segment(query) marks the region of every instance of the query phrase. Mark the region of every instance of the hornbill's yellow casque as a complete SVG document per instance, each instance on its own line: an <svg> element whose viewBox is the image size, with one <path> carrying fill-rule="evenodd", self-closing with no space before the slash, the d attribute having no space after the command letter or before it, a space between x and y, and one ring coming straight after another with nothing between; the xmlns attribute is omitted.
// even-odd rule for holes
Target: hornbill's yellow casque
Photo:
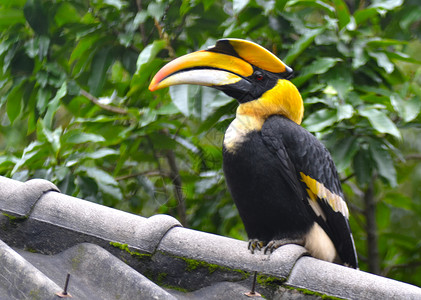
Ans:
<svg viewBox="0 0 421 300"><path fill-rule="evenodd" d="M239 102L236 117L226 131L223 144L223 166L227 184L241 216L250 240L249 247L252 251L265 247L265 251L272 251L283 244L292 243L304 245L312 256L323 260L344 264L354 268L358 266L355 248L348 220L348 209L344 199L338 174L328 151L314 136L300 126L303 114L303 101L297 89L288 79L292 74L292 69L270 52L253 42L237 39L222 39L210 48L185 55L167 64L154 77L149 87L151 91L177 84L195 84L213 87L224 92Z"/></svg>

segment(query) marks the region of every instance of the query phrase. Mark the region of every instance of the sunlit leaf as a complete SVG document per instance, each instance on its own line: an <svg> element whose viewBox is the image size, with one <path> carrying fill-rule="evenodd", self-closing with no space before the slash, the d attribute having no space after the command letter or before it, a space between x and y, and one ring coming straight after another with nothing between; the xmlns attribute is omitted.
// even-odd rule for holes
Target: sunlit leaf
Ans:
<svg viewBox="0 0 421 300"><path fill-rule="evenodd" d="M341 99L345 99L348 92L352 90L353 86L353 80L352 75L348 67L344 64L340 64L334 68L330 69L328 73L324 77L328 85L333 87L337 92L340 98Z"/></svg>
<svg viewBox="0 0 421 300"><path fill-rule="evenodd" d="M128 5L127 4L125 1L115 0L103 0L103 2L107 4L115 7L119 10L124 6Z"/></svg>
<svg viewBox="0 0 421 300"><path fill-rule="evenodd" d="M63 141L67 144L80 144L89 142L96 143L105 141L104 137L100 135L95 134L82 132L78 130L74 130L67 133L63 136Z"/></svg>
<svg viewBox="0 0 421 300"><path fill-rule="evenodd" d="M117 182L111 175L104 171L95 167L87 167L83 166L78 169L78 172L84 172L97 183L100 190L105 193L117 199L122 199L122 194Z"/></svg>
<svg viewBox="0 0 421 300"><path fill-rule="evenodd" d="M190 116L193 112L192 113L192 108L194 97L198 93L199 89L199 87L198 86L186 85L179 85L175 86L171 86L170 89L169 89L172 101L179 110L182 113L186 116Z"/></svg>
<svg viewBox="0 0 421 300"><path fill-rule="evenodd" d="M89 153L85 156L92 159L98 159L113 155L118 155L119 153L118 151L113 149L107 148L102 148L90 153Z"/></svg>
<svg viewBox="0 0 421 300"><path fill-rule="evenodd" d="M421 108L421 102L419 98L418 97L414 97L410 99L405 100L401 98L398 94L394 94L390 96L390 100L392 104L395 109L399 114L400 117L404 119L405 122L409 122L413 120L419 115Z"/></svg>
<svg viewBox="0 0 421 300"><path fill-rule="evenodd" d="M403 0L376 0L372 2L372 4L368 7L375 8L381 8L387 10L391 10L396 8L402 5L403 4Z"/></svg>
<svg viewBox="0 0 421 300"><path fill-rule="evenodd" d="M384 69L387 73L391 73L394 69L394 65L390 61L386 54L382 52L370 52L370 51L368 52L370 56L376 59L378 65Z"/></svg>
<svg viewBox="0 0 421 300"><path fill-rule="evenodd" d="M159 51L163 49L165 46L166 42L163 40L157 40L150 44L145 47L145 48L140 54L136 63L137 73L139 73L141 68L147 63L151 61L154 57L155 58Z"/></svg>
<svg viewBox="0 0 421 300"><path fill-rule="evenodd" d="M350 119L354 114L354 108L349 104L345 104L343 105L339 105L337 108L337 115L338 121L340 121L346 119Z"/></svg>
<svg viewBox="0 0 421 300"><path fill-rule="evenodd" d="M161 19L162 15L163 16L165 8L165 2L157 3L159 2L150 2L147 9L148 13L157 20Z"/></svg>
<svg viewBox="0 0 421 300"><path fill-rule="evenodd" d="M66 95L67 91L67 84L65 81L57 92L54 98L50 101L49 102L47 106L47 111L44 118L44 123L47 128L52 128L53 122L53 118L56 113L58 108L60 104L60 100Z"/></svg>
<svg viewBox="0 0 421 300"><path fill-rule="evenodd" d="M321 131L325 128L337 122L337 114L335 110L329 109L321 109L314 113L309 116L304 120L303 125L306 129L312 132L317 132Z"/></svg>
<svg viewBox="0 0 421 300"><path fill-rule="evenodd" d="M248 5L249 1L250 0L233 0L233 9L235 14L239 14L244 8L244 7Z"/></svg>
<svg viewBox="0 0 421 300"><path fill-rule="evenodd" d="M365 117L368 119L375 130L381 133L385 133L390 134L398 138L402 138L399 130L393 122L388 118L386 114L379 110L374 108L366 107L367 108L360 109L359 112L360 115Z"/></svg>

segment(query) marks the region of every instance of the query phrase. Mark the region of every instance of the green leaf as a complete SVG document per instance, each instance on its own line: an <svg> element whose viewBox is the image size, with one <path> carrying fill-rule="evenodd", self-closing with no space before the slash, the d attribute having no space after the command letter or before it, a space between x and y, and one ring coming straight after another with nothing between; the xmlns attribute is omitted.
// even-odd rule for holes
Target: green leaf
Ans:
<svg viewBox="0 0 421 300"><path fill-rule="evenodd" d="M96 34L91 34L81 39L73 50L70 56L69 63L70 64L72 64L77 60L85 56L85 52L91 52L92 50L92 46L100 39L100 35Z"/></svg>
<svg viewBox="0 0 421 300"><path fill-rule="evenodd" d="M172 100L175 105L184 116L189 116L193 113L193 109L192 109L194 98L198 94L199 90L199 86L193 85L178 85L169 87L169 92Z"/></svg>
<svg viewBox="0 0 421 300"><path fill-rule="evenodd" d="M326 13L331 17L335 17L335 8L324 1L318 0L304 0L286 1L282 0L276 2L276 7L278 6L278 2L280 2L280 5L283 9L283 6L289 7L292 6L300 6L302 5L306 7L310 7L323 10ZM285 4L284 2L286 2L286 6Z"/></svg>
<svg viewBox="0 0 421 300"><path fill-rule="evenodd" d="M403 0L374 0L376 1L372 1L372 4L368 7L373 8L380 8L386 10L392 10L402 5L403 4Z"/></svg>
<svg viewBox="0 0 421 300"><path fill-rule="evenodd" d="M75 8L71 3L67 2L62 2L57 11L54 17L55 22L56 22L59 27L63 26L64 24L75 23L79 23L80 21L80 16Z"/></svg>
<svg viewBox="0 0 421 300"><path fill-rule="evenodd" d="M91 133L86 133L79 130L72 130L63 135L63 143L68 144L81 144L89 142L96 143L102 142L106 140L103 136Z"/></svg>
<svg viewBox="0 0 421 300"><path fill-rule="evenodd" d="M111 47L104 47L99 50L94 57L92 61L91 70L90 76L88 80L88 84L91 94L98 97L101 93L105 83L106 78L106 74L109 68L114 60L114 56L111 50Z"/></svg>
<svg viewBox="0 0 421 300"><path fill-rule="evenodd" d="M340 64L334 68L330 69L328 73L323 78L329 86L332 86L336 90L338 94L340 99L345 100L348 93L352 90L353 86L353 80L352 75L350 71L346 65Z"/></svg>
<svg viewBox="0 0 421 300"><path fill-rule="evenodd" d="M100 159L108 156L115 155L119 155L119 151L113 149L107 148L102 148L90 153L86 154L86 156L85 157L93 159Z"/></svg>
<svg viewBox="0 0 421 300"><path fill-rule="evenodd" d="M324 27L320 27L322 28L312 29L314 30L309 30L295 42L291 49L288 52L284 60L284 62L288 65L292 64L299 55L311 45L314 40L316 36L320 35L325 29Z"/></svg>
<svg viewBox="0 0 421 300"><path fill-rule="evenodd" d="M300 76L293 79L292 81L296 86L300 86L314 75L317 74L323 74L336 65L336 63L341 60L337 58L325 57L320 57L322 58L318 58L309 65L303 68L300 73Z"/></svg>
<svg viewBox="0 0 421 300"><path fill-rule="evenodd" d="M100 41L101 36L98 34L91 34L81 39L72 52L69 61L69 65L73 65L72 74L73 76L78 77L85 69L87 67L93 56L96 52L96 48L101 44Z"/></svg>
<svg viewBox="0 0 421 300"><path fill-rule="evenodd" d="M384 196L382 200L386 203L391 205L391 206L408 210L411 210L414 204L412 199L406 195L403 194L399 192L389 192Z"/></svg>
<svg viewBox="0 0 421 300"><path fill-rule="evenodd" d="M339 28L340 30L346 26L350 21L351 20L349 11L346 3L342 0L333 0L333 4L334 4L336 10L337 16L339 23Z"/></svg>
<svg viewBox="0 0 421 300"><path fill-rule="evenodd" d="M108 173L98 168L94 167L89 167L83 166L78 168L77 172L84 172L98 184L99 189L103 192L116 199L121 200L123 197L117 181Z"/></svg>
<svg viewBox="0 0 421 300"><path fill-rule="evenodd" d="M47 36L43 35L39 37L39 49L38 56L41 61L47 56L49 48L50 43L50 39Z"/></svg>
<svg viewBox="0 0 421 300"><path fill-rule="evenodd" d="M37 34L42 35L48 35L49 25L49 16L44 6L44 2L40 0L28 0L25 4L23 11L26 19L29 24Z"/></svg>
<svg viewBox="0 0 421 300"><path fill-rule="evenodd" d="M54 116L57 111L57 110L60 105L60 101L67 93L67 84L65 81L57 92L54 98L49 102L47 107L47 111L44 118L44 123L46 127L46 128L51 129L53 125L53 120Z"/></svg>
<svg viewBox="0 0 421 300"><path fill-rule="evenodd" d="M373 139L369 139L369 148L372 157L376 163L377 168L379 175L385 179L392 187L397 187L397 178L396 171L393 160L386 148L382 143Z"/></svg>
<svg viewBox="0 0 421 300"><path fill-rule="evenodd" d="M127 3L120 0L103 0L105 4L107 4L111 6L113 6L119 10L121 10L125 5L126 7Z"/></svg>
<svg viewBox="0 0 421 300"><path fill-rule="evenodd" d="M398 60L407 62L415 64L421 64L421 61L414 58L404 53L403 53L396 51L395 52L385 51L385 55L386 54L388 58Z"/></svg>
<svg viewBox="0 0 421 300"><path fill-rule="evenodd" d="M148 6L147 10L150 16L151 16L157 20L157 21L161 19L161 18L164 14L165 10L165 6L166 6L165 2L157 3L159 2L151 2Z"/></svg>
<svg viewBox="0 0 421 300"><path fill-rule="evenodd" d="M343 120L346 119L351 119L355 112L353 106L349 104L344 104L342 105L338 105L337 108L337 116L338 122Z"/></svg>
<svg viewBox="0 0 421 300"><path fill-rule="evenodd" d="M394 108L398 113L401 118L406 122L410 122L414 120L419 114L421 109L421 102L419 98L418 97L414 97L410 99L405 100L401 98L398 94L392 94L390 97L391 104L392 104Z"/></svg>
<svg viewBox="0 0 421 300"><path fill-rule="evenodd" d="M365 21L369 20L374 17L379 13L377 9L375 8L366 8L368 9L358 10L356 11L354 15L357 25L362 26Z"/></svg>
<svg viewBox="0 0 421 300"><path fill-rule="evenodd" d="M22 166L26 164L30 161L35 157L35 159L37 155L40 156L41 152L39 151L43 145L40 141L34 141L24 148L21 158L17 161L11 173L11 175L15 174Z"/></svg>
<svg viewBox="0 0 421 300"><path fill-rule="evenodd" d="M138 74L142 71L141 68L146 64L147 64L153 60L156 56L166 45L166 41L164 40L157 40L145 47L139 55L138 59L136 63L136 73Z"/></svg>
<svg viewBox="0 0 421 300"><path fill-rule="evenodd" d="M238 15L248 4L250 0L233 0L233 10L235 15Z"/></svg>
<svg viewBox="0 0 421 300"><path fill-rule="evenodd" d="M353 162L353 168L356 176L357 182L360 186L364 186L369 182L371 181L372 175L373 165L373 161L368 150L364 149L360 149L360 151L358 151L354 157Z"/></svg>
<svg viewBox="0 0 421 300"><path fill-rule="evenodd" d="M353 43L353 50L352 48L353 54L352 67L353 69L357 69L362 66L365 65L368 59L368 58L364 50L366 46L365 42L363 41L355 41L357 42Z"/></svg>
<svg viewBox="0 0 421 300"><path fill-rule="evenodd" d="M15 24L20 23L25 24L25 20L22 9L4 8L0 8L0 27L4 27L5 29L10 26L12 26Z"/></svg>
<svg viewBox="0 0 421 300"><path fill-rule="evenodd" d="M405 15L401 17L399 23L401 28L405 30L409 30L408 29L414 22L418 22L421 18L421 8L418 4L418 6L413 6L411 7L411 11Z"/></svg>
<svg viewBox="0 0 421 300"><path fill-rule="evenodd" d="M333 125L336 121L337 123L337 114L335 110L329 109L322 109L317 111L309 116L304 120L303 125L308 131L313 132L319 132L326 128L327 127Z"/></svg>
<svg viewBox="0 0 421 300"><path fill-rule="evenodd" d="M52 150L55 156L53 157L57 157L61 147L61 143L60 140L62 133L62 129L63 128L59 127L53 131L52 131L45 127L44 123L42 119L39 119L37 123L37 131L38 139L41 140L45 139L51 146L51 150Z"/></svg>
<svg viewBox="0 0 421 300"><path fill-rule="evenodd" d="M379 110L375 108L367 107L362 108L358 111L360 115L367 118L375 130L381 133L385 133L390 134L400 139L401 135L399 130L393 122L388 118L386 114Z"/></svg>
<svg viewBox="0 0 421 300"><path fill-rule="evenodd" d="M6 106L7 115L11 124L13 124L13 123L20 114L22 109L22 102L24 89L21 87L24 85L24 81L22 81L17 83L9 93L7 96L6 101L7 101Z"/></svg>
<svg viewBox="0 0 421 300"><path fill-rule="evenodd" d="M394 65L390 61L386 54L382 52L373 52L369 51L368 54L372 57L376 59L378 66L384 69L388 74L392 73L394 69Z"/></svg>
<svg viewBox="0 0 421 300"><path fill-rule="evenodd" d="M180 9L179 11L181 16L183 16L187 14L192 8L192 6L190 4L190 0L182 0L182 5L181 3Z"/></svg>
<svg viewBox="0 0 421 300"><path fill-rule="evenodd" d="M349 136L337 141L334 146L331 152L334 161L339 172L343 172L347 168L349 167L351 163L354 156L358 150L358 142L356 136Z"/></svg>
<svg viewBox="0 0 421 300"><path fill-rule="evenodd" d="M406 41L404 41L392 39L387 39L375 38L368 41L367 42L367 46L374 47L385 47L397 45L403 45L409 43Z"/></svg>
<svg viewBox="0 0 421 300"><path fill-rule="evenodd" d="M388 228L389 224L390 226L391 212L390 207L383 202L380 201L376 206L376 221L378 228L380 232Z"/></svg>

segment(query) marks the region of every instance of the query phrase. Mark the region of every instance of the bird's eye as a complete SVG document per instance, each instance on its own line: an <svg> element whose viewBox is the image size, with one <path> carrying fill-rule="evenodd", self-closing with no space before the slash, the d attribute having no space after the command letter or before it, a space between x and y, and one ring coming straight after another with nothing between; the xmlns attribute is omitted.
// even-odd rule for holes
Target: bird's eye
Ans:
<svg viewBox="0 0 421 300"><path fill-rule="evenodd" d="M254 74L255 79L258 81L262 81L264 78L263 72L262 74L260 71L256 71Z"/></svg>

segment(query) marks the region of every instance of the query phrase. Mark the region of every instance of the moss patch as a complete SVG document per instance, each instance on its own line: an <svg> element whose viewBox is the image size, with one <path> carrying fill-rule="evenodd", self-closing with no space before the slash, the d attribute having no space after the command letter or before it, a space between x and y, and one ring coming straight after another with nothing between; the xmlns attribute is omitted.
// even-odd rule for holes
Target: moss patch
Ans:
<svg viewBox="0 0 421 300"><path fill-rule="evenodd" d="M279 287L285 280L283 280L277 277L264 275L262 274L258 274L256 278L257 283L261 285L261 286L265 286L275 288Z"/></svg>
<svg viewBox="0 0 421 300"><path fill-rule="evenodd" d="M247 278L251 275L250 274L240 269L233 269L215 264L210 263L203 261L188 258L179 256L171 255L167 253L161 252L160 252L162 255L171 257L182 260L186 263L186 271L190 272L195 270L199 268L207 268L209 274L211 274L218 270L229 272L241 273L242 277L241 281L242 280Z"/></svg>
<svg viewBox="0 0 421 300"><path fill-rule="evenodd" d="M184 293L188 293L189 291L189 290L182 288L178 286L168 285L164 284L160 285L162 284L159 285L164 288L173 290L178 291Z"/></svg>
<svg viewBox="0 0 421 300"><path fill-rule="evenodd" d="M77 255L73 257L71 261L72 267L72 271L79 269L79 267L83 260L82 260L84 255L84 251L82 247L78 247L77 251Z"/></svg>
<svg viewBox="0 0 421 300"><path fill-rule="evenodd" d="M342 300L345 298L341 298L324 294L306 289L302 288L295 287L284 285L282 285L282 287L287 289L294 290L306 295L311 295L320 297L321 299L338 300Z"/></svg>
<svg viewBox="0 0 421 300"><path fill-rule="evenodd" d="M165 279L168 275L168 273L162 272L164 273L159 273L157 276L157 283L158 285L162 285L165 280Z"/></svg>
<svg viewBox="0 0 421 300"><path fill-rule="evenodd" d="M151 258L152 255L151 254L136 252L138 251L133 251L129 248L128 244L123 244L115 242L110 242L109 244L114 247L118 248L130 254L131 256L136 257L141 259L150 258Z"/></svg>
<svg viewBox="0 0 421 300"><path fill-rule="evenodd" d="M8 218L10 223L16 223L24 221L28 219L28 217L26 216L18 216L10 214L4 212L0 213Z"/></svg>

